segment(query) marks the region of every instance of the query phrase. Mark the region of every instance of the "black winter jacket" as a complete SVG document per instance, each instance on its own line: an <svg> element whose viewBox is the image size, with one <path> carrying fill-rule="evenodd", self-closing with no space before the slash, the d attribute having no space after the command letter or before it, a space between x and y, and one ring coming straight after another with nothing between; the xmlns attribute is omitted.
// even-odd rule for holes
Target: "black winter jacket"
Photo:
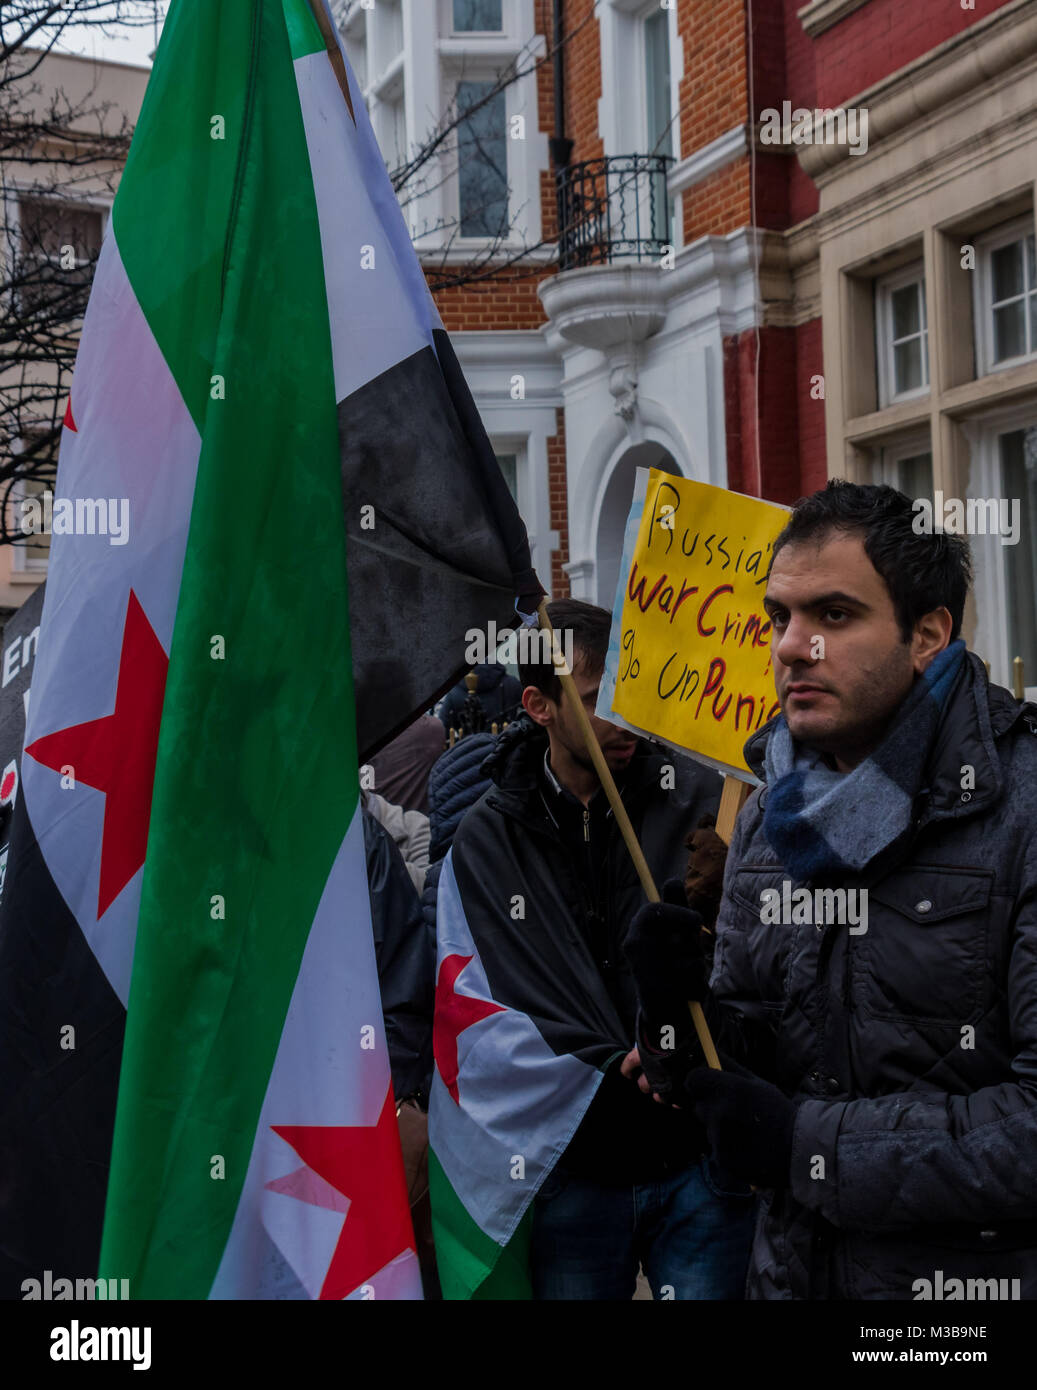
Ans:
<svg viewBox="0 0 1037 1390"><path fill-rule="evenodd" d="M425 926L417 894L400 852L390 835L370 813L363 810L362 817L373 935L382 1007L395 1098L398 1102L416 1095L426 1101L433 1067L432 1030L434 994L435 948Z"/></svg>
<svg viewBox="0 0 1037 1390"><path fill-rule="evenodd" d="M467 735L442 754L433 766L429 779L430 861L421 898L422 911L435 960L436 906L439 878L444 859L464 815L476 803L491 784L489 774L483 772L482 765L494 746L495 736L487 731Z"/></svg>
<svg viewBox="0 0 1037 1390"><path fill-rule="evenodd" d="M750 1268L748 1295L765 1299L916 1299L960 1278L963 1296L1037 1298L1037 709L988 684L981 661L971 654L944 712L916 805L913 843L893 861L842 886L868 889L867 930L853 935L847 925L762 925L760 894L788 877L761 830L767 788L754 791L739 818L728 856L711 989L723 1020L722 1043L798 1101L790 1187L763 1197ZM770 724L746 744L746 758L759 777Z"/></svg>
<svg viewBox="0 0 1037 1390"><path fill-rule="evenodd" d="M592 800L587 818L574 798L561 802L544 775L547 735L525 718L505 730L484 766L496 783L462 821L453 845L454 868L463 889L466 913L495 999L530 1016L554 1049L571 1052L605 1071L597 1093L559 1164L570 1172L612 1185L647 1182L684 1167L701 1151L701 1134L687 1113L656 1105L619 1072L619 1062L634 1045L637 998L621 944L634 914L645 901L634 867L601 791ZM622 797L657 883L683 875L687 855L683 837L702 813L716 813L722 783L714 772L641 741L623 778ZM522 921L510 921L508 904L520 894L526 911Z"/></svg>

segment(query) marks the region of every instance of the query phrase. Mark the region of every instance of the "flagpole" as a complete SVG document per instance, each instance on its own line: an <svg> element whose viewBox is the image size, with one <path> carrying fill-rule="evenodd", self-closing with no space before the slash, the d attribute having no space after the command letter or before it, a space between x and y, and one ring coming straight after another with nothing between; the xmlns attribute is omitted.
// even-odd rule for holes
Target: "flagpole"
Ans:
<svg viewBox="0 0 1037 1390"><path fill-rule="evenodd" d="M646 896L650 902L660 902L660 895L604 755L591 727L589 719L560 646L554 639L554 631L547 612L546 596L538 607L539 626L550 635L553 663L563 689L564 696L580 727L586 746L612 809ZM720 1063L701 1004L693 999L688 1005L694 1026L709 1067L720 1070Z"/></svg>
<svg viewBox="0 0 1037 1390"><path fill-rule="evenodd" d="M331 64L344 97L352 120L356 124L355 115L345 66L334 27L322 0L309 0L309 6L323 38Z"/></svg>

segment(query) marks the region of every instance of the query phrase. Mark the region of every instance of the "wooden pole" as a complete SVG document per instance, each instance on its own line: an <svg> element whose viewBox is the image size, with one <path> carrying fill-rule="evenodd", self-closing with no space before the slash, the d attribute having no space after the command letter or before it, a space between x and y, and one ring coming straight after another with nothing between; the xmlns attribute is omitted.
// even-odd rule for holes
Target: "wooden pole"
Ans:
<svg viewBox="0 0 1037 1390"><path fill-rule="evenodd" d="M1024 663L1021 657L1016 656L1013 661L1013 688L1016 699L1023 700L1025 697Z"/></svg>
<svg viewBox="0 0 1037 1390"><path fill-rule="evenodd" d="M725 775L723 789L715 833L729 845L733 834L736 819L751 789L748 783L729 775Z"/></svg>
<svg viewBox="0 0 1037 1390"><path fill-rule="evenodd" d="M356 120L348 83L348 79L337 37L322 0L309 0L309 5L324 41L333 70L344 97L351 118L355 127Z"/></svg>
<svg viewBox="0 0 1037 1390"><path fill-rule="evenodd" d="M580 727L586 746L612 809L625 844L631 856L646 896L650 902L660 902L660 896L609 767L595 735L560 646L554 639L554 631L547 613L547 598L539 604L538 613L540 628L550 633L553 663L562 686L565 698ZM701 1005L696 1001L689 1001L689 1007L694 1026L709 1067L720 1070L720 1062Z"/></svg>

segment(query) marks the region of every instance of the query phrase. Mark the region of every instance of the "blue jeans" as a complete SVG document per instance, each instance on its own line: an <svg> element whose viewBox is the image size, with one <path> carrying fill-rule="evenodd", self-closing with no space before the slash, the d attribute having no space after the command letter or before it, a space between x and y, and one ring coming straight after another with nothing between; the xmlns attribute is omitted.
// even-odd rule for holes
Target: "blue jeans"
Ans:
<svg viewBox="0 0 1037 1390"><path fill-rule="evenodd" d="M743 1299L756 1202L747 1185L726 1176L705 1156L674 1176L632 1187L609 1187L553 1170L534 1203L531 1251L533 1298L548 1300L629 1300L634 1293L639 1263L643 1268L656 1299L697 1300Z"/></svg>

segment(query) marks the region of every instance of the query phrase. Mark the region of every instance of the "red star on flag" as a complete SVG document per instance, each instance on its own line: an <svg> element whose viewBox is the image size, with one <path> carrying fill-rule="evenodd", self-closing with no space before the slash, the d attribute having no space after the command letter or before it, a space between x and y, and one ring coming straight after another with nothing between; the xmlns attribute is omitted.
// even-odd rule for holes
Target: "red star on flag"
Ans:
<svg viewBox="0 0 1037 1390"><path fill-rule="evenodd" d="M24 750L41 764L58 772L70 766L75 779L106 794L100 864L98 915L99 919L145 861L160 722L168 665L167 657L136 596L131 589L123 635L114 710L112 714L45 735Z"/></svg>
<svg viewBox="0 0 1037 1390"><path fill-rule="evenodd" d="M456 954L444 958L440 967L436 991L433 1038L434 1052L437 1067L450 1095L459 1106L457 1079L459 1067L457 1046L459 1033L495 1012L504 1011L503 1006L456 993L454 987L458 977L474 957Z"/></svg>
<svg viewBox="0 0 1037 1390"><path fill-rule="evenodd" d="M78 428L75 422L72 409L71 397L69 397L63 423L64 427L73 432L78 432Z"/></svg>
<svg viewBox="0 0 1037 1390"><path fill-rule="evenodd" d="M313 1205L341 1211L344 1206L335 1193L348 1197L348 1210L320 1292L320 1299L340 1300L364 1284L400 1254L415 1249L395 1108L390 1084L375 1126L272 1126L273 1131L291 1145L306 1166L333 1190L322 1194L318 1185L302 1185L297 1180L304 1170L265 1185L268 1189L288 1192Z"/></svg>

